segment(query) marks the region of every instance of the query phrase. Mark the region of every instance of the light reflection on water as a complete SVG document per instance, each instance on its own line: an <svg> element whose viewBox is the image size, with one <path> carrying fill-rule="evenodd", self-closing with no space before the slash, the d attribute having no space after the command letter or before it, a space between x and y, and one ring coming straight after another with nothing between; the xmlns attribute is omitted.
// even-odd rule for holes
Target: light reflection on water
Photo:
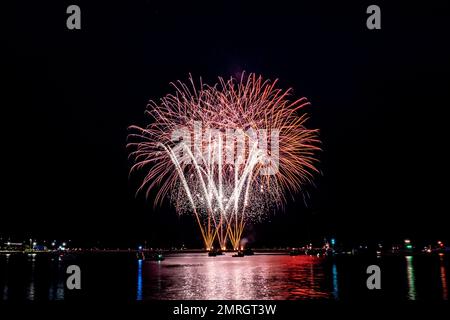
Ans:
<svg viewBox="0 0 450 320"><path fill-rule="evenodd" d="M35 278L34 280L36 265L35 256L28 260L31 261L31 266L30 279L28 282L27 295L31 301L35 299Z"/></svg>
<svg viewBox="0 0 450 320"><path fill-rule="evenodd" d="M277 299L300 299L331 298L338 293L337 288L332 292L324 285L325 277L321 261L323 259L311 256L254 256L242 258L233 258L229 256L208 257L204 254L199 255L193 254L167 258L163 264L146 261L143 268L144 280L149 287L157 288L146 294L146 299ZM337 282L337 270L333 269L334 274Z"/></svg>
<svg viewBox="0 0 450 320"><path fill-rule="evenodd" d="M143 290L142 285L143 287L142 278L142 266L143 262L142 260L138 260L138 266L137 277L136 296L136 300L140 301L143 298L142 293L143 295Z"/></svg>
<svg viewBox="0 0 450 320"><path fill-rule="evenodd" d="M440 275L442 290L442 299L446 301L447 300L448 300L447 278L446 273L446 269L444 260L444 256L442 254L439 256L440 262Z"/></svg>
<svg viewBox="0 0 450 320"><path fill-rule="evenodd" d="M338 300L339 298L338 279L338 276L336 263L333 263L332 268L333 287L333 296L335 300Z"/></svg>
<svg viewBox="0 0 450 320"><path fill-rule="evenodd" d="M8 283L6 282L3 287L2 294L2 300L8 300L9 296L9 294L8 296L9 290ZM5 257L6 266L9 264L10 254L7 254ZM7 268L4 268L4 275L6 279L8 276L8 272Z"/></svg>
<svg viewBox="0 0 450 320"><path fill-rule="evenodd" d="M19 300L23 299L30 300L64 300L65 296L65 270L60 261L31 255L27 256L6 254L8 255L0 256L0 289L1 291L0 300Z"/></svg>
<svg viewBox="0 0 450 320"><path fill-rule="evenodd" d="M415 273L413 263L413 256L406 256L407 268L407 275L408 289L408 293L407 295L409 300L416 300L416 296L415 279Z"/></svg>
<svg viewBox="0 0 450 320"><path fill-rule="evenodd" d="M367 266L377 261L359 257L345 256L333 258L319 258L314 256L258 255L234 258L228 254L224 256L209 257L205 254L182 254L167 255L163 262L147 261L138 261L132 255L75 255L61 258L37 255L35 259L26 255L0 255L0 300L67 300L80 298L93 299L119 299L135 300L168 299L321 299L339 300L370 299L374 297L365 286ZM384 286L379 297L384 299L409 300L448 300L449 272L450 257L446 255L418 255L409 257L397 256L379 258ZM82 290L75 292L65 289L67 276L66 269L69 264L79 264L82 268ZM113 278L114 285L110 286Z"/></svg>

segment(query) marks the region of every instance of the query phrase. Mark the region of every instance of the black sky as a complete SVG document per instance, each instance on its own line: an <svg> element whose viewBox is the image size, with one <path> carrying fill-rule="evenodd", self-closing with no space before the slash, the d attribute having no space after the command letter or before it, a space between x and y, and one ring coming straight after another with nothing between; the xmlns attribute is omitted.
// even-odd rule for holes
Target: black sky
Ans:
<svg viewBox="0 0 450 320"><path fill-rule="evenodd" d="M148 99L157 99L170 91L169 81L187 79L189 73L213 83L218 76L235 75L243 70L260 74L269 79L279 78L282 88L293 87L296 97L307 96L310 100L311 127L320 128L324 152L320 154L322 175L305 201L301 194L270 222L252 227L247 235L260 244L285 244L308 238L329 235L350 239L395 238L409 237L436 238L448 236L446 220L448 213L448 115L450 85L449 6L443 1L379 3L382 14L382 29L373 31L366 29L366 7L373 2L348 3L344 1L296 1L296 6L278 1L274 3L249 2L170 3L166 1L61 1L18 2L9 12L4 65L8 77L7 98L3 98L2 153L3 179L0 232L14 236L63 237L84 240L132 241L146 238L161 245L200 244L195 224L187 217L179 218L169 206L154 211L152 201L134 195L137 181L128 177L129 163L125 147L128 125L145 123L144 110ZM66 29L66 6L79 3L82 14L82 30L73 32Z"/></svg>

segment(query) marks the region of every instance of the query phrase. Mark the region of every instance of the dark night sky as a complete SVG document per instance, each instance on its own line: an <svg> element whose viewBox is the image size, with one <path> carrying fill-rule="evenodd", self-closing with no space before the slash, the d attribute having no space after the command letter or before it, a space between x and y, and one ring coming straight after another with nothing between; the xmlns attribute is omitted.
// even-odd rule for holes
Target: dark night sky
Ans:
<svg viewBox="0 0 450 320"><path fill-rule="evenodd" d="M339 238L356 239L415 237L422 238L447 237L448 189L447 120L450 84L449 7L442 1L415 3L347 2L302 1L295 6L281 2L244 4L210 1L208 6L185 2L179 4L162 1L120 1L113 4L108 1L42 1L26 3L20 0L9 12L5 67L8 78L8 100L4 97L2 105L2 191L0 232L19 236L32 234L36 237L68 237L80 240L132 241L146 238L159 245L176 245L182 242L200 246L196 227L189 217L179 218L169 206L154 211L152 201L133 194L138 181L128 178L129 163L125 146L128 125L145 123L144 110L148 99L157 99L170 91L169 81L187 79L189 73L213 83L218 75L227 77L243 70L260 74L269 79L279 78L282 88L293 87L296 97L307 96L312 104L310 126L320 128L324 151L320 156L322 174L305 205L301 194L270 222L255 226L247 233L257 243L270 245L287 244L303 239L333 234ZM82 13L82 31L66 30L66 6L79 3ZM367 5L380 4L382 12L382 30L370 31L365 26Z"/></svg>

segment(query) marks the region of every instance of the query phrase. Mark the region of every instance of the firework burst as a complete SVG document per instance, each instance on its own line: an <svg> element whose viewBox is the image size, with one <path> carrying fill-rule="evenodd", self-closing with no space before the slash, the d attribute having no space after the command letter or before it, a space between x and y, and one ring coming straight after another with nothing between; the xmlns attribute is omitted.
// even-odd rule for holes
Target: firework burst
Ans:
<svg viewBox="0 0 450 320"><path fill-rule="evenodd" d="M307 114L300 109L309 104L305 98L290 101L290 90L282 90L276 87L277 81L271 82L252 73L237 80L233 78L226 80L219 78L219 82L213 86L201 83L197 86L191 77L188 85L182 82L172 83L175 92L167 95L156 102L150 101L145 112L151 119L147 127L131 126L128 145L130 156L134 161L131 171L144 170L145 176L138 190L147 192L156 188L155 206L166 197L171 198L178 213L189 212L193 213L198 223L206 248L211 249L217 237L220 248L225 248L228 238L234 249L238 249L245 224L252 219L260 219L272 208L282 207L286 200L286 195L301 192L304 185L309 184L317 171L315 154L319 149L318 130L306 128Z"/></svg>

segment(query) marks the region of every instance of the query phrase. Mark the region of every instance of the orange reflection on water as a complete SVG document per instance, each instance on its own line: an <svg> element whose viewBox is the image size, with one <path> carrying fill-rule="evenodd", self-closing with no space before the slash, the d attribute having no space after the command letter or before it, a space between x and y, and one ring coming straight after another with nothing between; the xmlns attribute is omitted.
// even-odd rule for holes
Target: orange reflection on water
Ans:
<svg viewBox="0 0 450 320"><path fill-rule="evenodd" d="M444 255L442 254L440 254L440 276L442 287L442 296L443 300L448 300L447 277L446 279L446 270L444 262Z"/></svg>

